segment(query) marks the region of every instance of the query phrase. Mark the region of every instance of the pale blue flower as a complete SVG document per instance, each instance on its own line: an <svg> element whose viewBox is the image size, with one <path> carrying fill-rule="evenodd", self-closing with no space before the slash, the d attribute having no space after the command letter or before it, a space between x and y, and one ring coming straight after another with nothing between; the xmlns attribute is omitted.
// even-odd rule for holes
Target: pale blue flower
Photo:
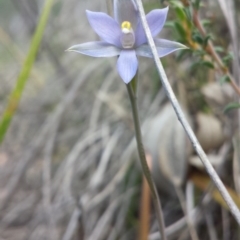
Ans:
<svg viewBox="0 0 240 240"><path fill-rule="evenodd" d="M114 0L114 19L105 13L99 12L86 11L87 17L90 24L94 31L98 34L101 39L101 41L88 42L83 44L75 45L68 49L68 50L95 57L109 57L118 56L117 65L118 72L122 79L126 84L130 82L136 74L138 66L138 61L137 56L152 57L152 53L148 44L146 36L140 20L139 15L134 0ZM177 50L186 48L185 46L177 42L155 38L162 29L165 23L168 11L168 7L163 9L155 9L146 15L147 21L156 45L159 57L163 57Z"/></svg>

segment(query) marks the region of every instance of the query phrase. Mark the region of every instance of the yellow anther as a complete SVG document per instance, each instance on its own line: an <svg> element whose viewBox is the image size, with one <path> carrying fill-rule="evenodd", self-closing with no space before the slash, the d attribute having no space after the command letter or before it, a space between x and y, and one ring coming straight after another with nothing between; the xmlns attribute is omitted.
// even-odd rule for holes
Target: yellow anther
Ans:
<svg viewBox="0 0 240 240"><path fill-rule="evenodd" d="M130 30L131 28L131 23L127 21L123 21L125 22L122 22L121 27L122 29L126 29Z"/></svg>

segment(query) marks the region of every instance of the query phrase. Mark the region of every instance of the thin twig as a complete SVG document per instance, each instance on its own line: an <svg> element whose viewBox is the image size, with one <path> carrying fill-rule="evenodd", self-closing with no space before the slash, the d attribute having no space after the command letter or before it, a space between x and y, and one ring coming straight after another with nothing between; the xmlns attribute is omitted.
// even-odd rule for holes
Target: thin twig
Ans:
<svg viewBox="0 0 240 240"><path fill-rule="evenodd" d="M143 175L142 189L141 196L140 215L140 221L139 236L139 240L146 240L148 239L149 229L150 211L151 213L150 198L151 194L149 188L146 178ZM146 154L146 158L150 171L152 168L152 157L150 154Z"/></svg>
<svg viewBox="0 0 240 240"><path fill-rule="evenodd" d="M163 216L163 212L161 207L161 203L154 182L146 160L145 153L142 141L142 135L141 130L138 113L137 100L136 95L133 90L132 86L134 81L129 82L131 83L126 85L127 87L128 92L132 108L132 112L134 123L136 139L137 143L137 147L142 168L144 175L147 181L152 195L154 206L155 206L156 214L159 226L159 229L163 240L166 240L165 227Z"/></svg>
<svg viewBox="0 0 240 240"><path fill-rule="evenodd" d="M222 61L220 57L215 50L211 40L208 40L207 45L205 49L212 57L216 62L223 73L227 75L229 79L229 81L231 85L237 94L240 95L240 89L236 82L231 74L228 69ZM195 9L193 13L193 21L195 25L198 29L199 31L202 35L204 37L206 36L206 32L199 19L198 13L199 12Z"/></svg>
<svg viewBox="0 0 240 240"><path fill-rule="evenodd" d="M188 226L190 235L192 240L199 240L199 239L196 228L195 229L194 222L191 221L191 215L190 215L186 206L186 200L182 190L180 187L175 185L175 190L182 208L183 212L186 217L186 221Z"/></svg>
<svg viewBox="0 0 240 240"><path fill-rule="evenodd" d="M163 86L166 92L169 99L170 100L178 118L186 132L189 138L192 143L193 147L201 160L206 169L206 170L218 189L220 193L224 199L230 210L232 214L240 226L240 212L236 205L230 196L224 185L217 174L207 157L190 126L186 119L173 91L167 77L157 53L156 47L151 34L146 18L142 2L141 0L136 0L137 6L139 10L140 16L148 41L149 45L151 49L156 66Z"/></svg>

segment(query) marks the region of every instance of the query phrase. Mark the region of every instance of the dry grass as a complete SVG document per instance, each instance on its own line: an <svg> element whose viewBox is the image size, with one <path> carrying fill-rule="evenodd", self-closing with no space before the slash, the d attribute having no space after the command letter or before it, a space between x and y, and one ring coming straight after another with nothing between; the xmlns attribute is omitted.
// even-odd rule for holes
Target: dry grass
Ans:
<svg viewBox="0 0 240 240"><path fill-rule="evenodd" d="M142 175L137 160L132 118L126 89L116 71L115 65L116 59L95 59L63 51L72 45L97 38L88 25L85 13L85 9L106 11L105 1L88 1L70 0L68 1L56 1L47 27L42 45L17 112L1 147L0 158L0 239L7 240L54 240L89 239L93 240L136 239L138 235ZM188 170L200 181L206 177L190 167L195 163L187 161L194 155L186 142L186 149L177 147L178 141L186 141L186 138L177 138L175 132L166 133L161 135L158 144L172 142L175 147L167 151L174 154L165 156L163 161L156 145L156 152L148 151L153 155L156 180L162 200L169 239L189 239L189 229L186 223L190 218L201 239L238 239L237 227L228 212L222 208L220 204L212 200L211 191L204 197L202 191L208 188L204 185L201 190L196 190L193 179L185 175ZM0 112L3 112L8 95L15 84L15 80L24 60L42 1L35 1L38 7L28 4L33 0L0 0L0 22L4 22L0 28L0 74L1 78L0 101ZM140 72L139 95L140 116L144 136L148 136L153 122L158 116L162 120L161 110L166 102L165 92L160 88L153 61L140 58ZM172 54L164 60L168 76L181 102L191 114L189 116L196 131L200 128L196 123L196 113L201 110L198 101L194 106L193 102L201 93L206 102L209 100L200 90L196 91L196 76L191 76L187 70L191 60L186 59L177 64L175 58ZM234 188L231 169L233 150L231 146L233 116L219 115L219 110L211 101L206 104L212 109L211 114L217 116L224 133L228 132L228 137L217 146L212 147L208 152L214 154L219 160L217 165L224 180L230 187ZM186 212L190 215L185 217L171 183L171 173L165 174L161 171L160 164L177 164L176 149L181 156L185 156L182 181L186 194ZM159 239L155 220L151 213L149 239ZM166 129L168 125L174 124L171 119L161 129ZM194 80L189 83L181 79ZM163 30L163 37L169 32ZM21 2L20 8L16 2ZM6 10L8 15L2 14ZM208 74L210 80L212 73Z"/></svg>

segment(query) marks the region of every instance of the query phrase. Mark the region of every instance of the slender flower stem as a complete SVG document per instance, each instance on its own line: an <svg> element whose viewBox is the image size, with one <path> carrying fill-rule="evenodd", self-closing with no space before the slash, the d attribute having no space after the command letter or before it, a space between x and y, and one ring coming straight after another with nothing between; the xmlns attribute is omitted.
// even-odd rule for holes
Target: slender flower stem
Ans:
<svg viewBox="0 0 240 240"><path fill-rule="evenodd" d="M173 91L169 83L165 72L161 62L158 56L157 50L150 31L146 18L142 2L141 0L135 0L137 5L142 23L148 40L149 45L152 51L153 57L163 86L169 99L170 100L178 118L181 123L191 142L195 150L202 162L205 168L212 180L215 184L219 191L229 208L233 216L236 220L240 226L240 212L238 208L230 196L224 185L214 169L202 148L197 139L189 124L186 119Z"/></svg>
<svg viewBox="0 0 240 240"><path fill-rule="evenodd" d="M157 192L155 184L148 166L142 140L142 137L140 125L138 113L137 100L136 92L133 89L133 83L131 83L136 81L136 80L137 74L132 81L128 84L126 85L127 87L128 92L132 108L132 112L134 123L136 137L138 152L143 172L146 179L148 183L152 196L157 218L162 239L167 240L165 232L165 225L163 216L163 212L161 207L161 203Z"/></svg>

